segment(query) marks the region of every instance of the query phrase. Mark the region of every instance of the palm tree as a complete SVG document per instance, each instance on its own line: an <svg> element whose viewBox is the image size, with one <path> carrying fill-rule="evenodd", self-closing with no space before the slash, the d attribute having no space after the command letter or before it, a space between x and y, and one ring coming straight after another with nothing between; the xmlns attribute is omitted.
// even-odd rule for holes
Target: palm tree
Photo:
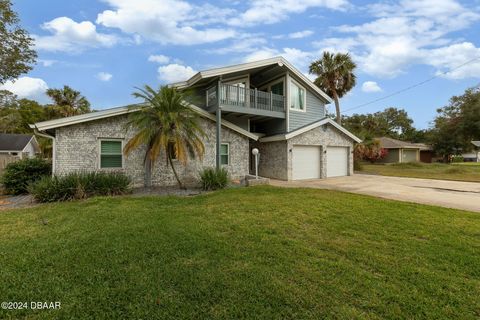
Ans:
<svg viewBox="0 0 480 320"><path fill-rule="evenodd" d="M341 117L339 99L342 97L356 85L356 77L354 73L356 66L348 53L337 53L335 54L325 51L321 59L312 62L309 68L309 73L318 76L314 82L317 86L327 93L329 96L333 97L336 109L336 122L341 124Z"/></svg>
<svg viewBox="0 0 480 320"><path fill-rule="evenodd" d="M90 104L86 98L82 96L80 92L73 89L66 85L61 89L48 89L46 93L53 101L58 112L62 117L64 117L87 113L91 111L90 108Z"/></svg>
<svg viewBox="0 0 480 320"><path fill-rule="evenodd" d="M146 153L144 158L145 170L145 187L151 187L151 174L155 162L162 152L165 156L167 162L172 169L180 188L185 188L179 178L172 161L173 157L185 166L189 158L194 158L198 155L201 159L204 154L204 146L202 141L205 134L200 125L197 114L185 102L188 98L187 94L166 86L162 87L157 91L147 85L142 89L138 88L138 92L133 93L134 97L143 99L145 103L140 106L140 110L131 113L126 127L136 130L135 135L128 141L124 148L125 155L142 146L146 146Z"/></svg>

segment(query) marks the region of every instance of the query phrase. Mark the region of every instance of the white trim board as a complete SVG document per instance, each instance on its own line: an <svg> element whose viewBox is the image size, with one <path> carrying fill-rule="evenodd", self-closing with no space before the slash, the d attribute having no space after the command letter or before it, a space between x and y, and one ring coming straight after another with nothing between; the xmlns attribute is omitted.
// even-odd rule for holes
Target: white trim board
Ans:
<svg viewBox="0 0 480 320"><path fill-rule="evenodd" d="M327 124L331 125L349 137L359 144L362 140L357 137L346 129L328 117L323 119L306 126L285 134L274 135L274 136L263 137L258 140L261 142L270 142L277 141L288 140L294 137L309 131L320 126Z"/></svg>
<svg viewBox="0 0 480 320"><path fill-rule="evenodd" d="M74 116L30 124L30 128L41 131L87 122L106 118L125 114L138 111L142 104L137 105L132 105L120 107ZM259 136L243 129L228 121L222 119L222 126L230 129L248 137L254 140L258 140ZM216 117L204 110L192 104L187 104L190 108L201 116L216 122Z"/></svg>
<svg viewBox="0 0 480 320"><path fill-rule="evenodd" d="M230 66L200 71L189 79L185 81L171 84L170 86L182 89L193 85L202 79L213 77L221 76L226 74L239 72L266 66L277 64L280 66L285 66L297 77L303 82L313 91L324 99L326 103L332 103L333 101L328 95L319 88L308 78L285 59L280 56L271 58L248 63L239 64Z"/></svg>

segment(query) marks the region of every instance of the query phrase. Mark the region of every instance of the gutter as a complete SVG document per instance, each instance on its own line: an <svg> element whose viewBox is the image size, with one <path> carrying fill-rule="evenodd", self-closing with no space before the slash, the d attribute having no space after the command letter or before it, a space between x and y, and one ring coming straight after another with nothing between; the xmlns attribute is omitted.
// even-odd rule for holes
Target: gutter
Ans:
<svg viewBox="0 0 480 320"><path fill-rule="evenodd" d="M55 170L56 148L56 143L55 137L46 133L38 131L38 130L35 125L30 125L30 127L34 130L34 134L52 140L52 176L56 175L55 174Z"/></svg>

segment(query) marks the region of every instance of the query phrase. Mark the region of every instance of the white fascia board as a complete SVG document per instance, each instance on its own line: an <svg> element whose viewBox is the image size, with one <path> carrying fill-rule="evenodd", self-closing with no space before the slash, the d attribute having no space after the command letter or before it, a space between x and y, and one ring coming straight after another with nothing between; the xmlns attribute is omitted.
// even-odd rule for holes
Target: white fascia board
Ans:
<svg viewBox="0 0 480 320"><path fill-rule="evenodd" d="M67 117L58 119L45 121L36 123L30 126L30 128L36 128L41 131L42 131L59 127L67 126L90 121L96 120L124 114L135 111L139 108L132 105L129 106L126 106L109 109L80 115Z"/></svg>
<svg viewBox="0 0 480 320"><path fill-rule="evenodd" d="M136 106L127 106L110 109L86 114L41 122L29 125L33 129L37 129L40 131L82 123L125 114L139 110L140 105ZM222 125L230 129L246 136L254 140L258 140L259 136L243 129L229 122L222 119ZM192 104L187 104L190 108L203 117L216 121L216 117L204 110Z"/></svg>
<svg viewBox="0 0 480 320"><path fill-rule="evenodd" d="M281 58L281 59L284 65L289 69L299 78L309 86L309 87L323 98L325 99L327 103L333 103L333 101L331 97L330 97L324 92L319 88L307 77L286 60L282 57Z"/></svg>
<svg viewBox="0 0 480 320"><path fill-rule="evenodd" d="M276 64L280 66L285 66L298 78L303 82L312 90L324 99L326 103L332 103L333 101L328 95L319 88L308 78L285 59L280 56L267 59L246 63L230 66L201 71L196 74L186 81L171 84L171 86L182 89L192 85L202 79L212 77L220 76L225 74L239 72L260 67Z"/></svg>
<svg viewBox="0 0 480 320"><path fill-rule="evenodd" d="M346 129L338 124L330 118L325 118L316 122L289 133L277 135L261 138L258 140L261 142L269 142L287 140L316 128L325 124L330 124L346 135L353 140L359 144L362 140L357 137L350 132Z"/></svg>

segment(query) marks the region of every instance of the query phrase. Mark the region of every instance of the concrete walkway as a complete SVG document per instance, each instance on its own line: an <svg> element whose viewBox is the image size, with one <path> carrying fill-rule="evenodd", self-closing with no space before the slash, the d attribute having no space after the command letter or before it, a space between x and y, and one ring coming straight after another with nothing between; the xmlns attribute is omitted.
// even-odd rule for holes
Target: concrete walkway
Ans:
<svg viewBox="0 0 480 320"><path fill-rule="evenodd" d="M328 189L350 192L375 196L383 198L426 204L458 209L480 212L480 183L425 179L393 177L358 174L352 176L324 179L293 181L289 181L271 180L270 184L275 186L286 187L300 187Z"/></svg>

